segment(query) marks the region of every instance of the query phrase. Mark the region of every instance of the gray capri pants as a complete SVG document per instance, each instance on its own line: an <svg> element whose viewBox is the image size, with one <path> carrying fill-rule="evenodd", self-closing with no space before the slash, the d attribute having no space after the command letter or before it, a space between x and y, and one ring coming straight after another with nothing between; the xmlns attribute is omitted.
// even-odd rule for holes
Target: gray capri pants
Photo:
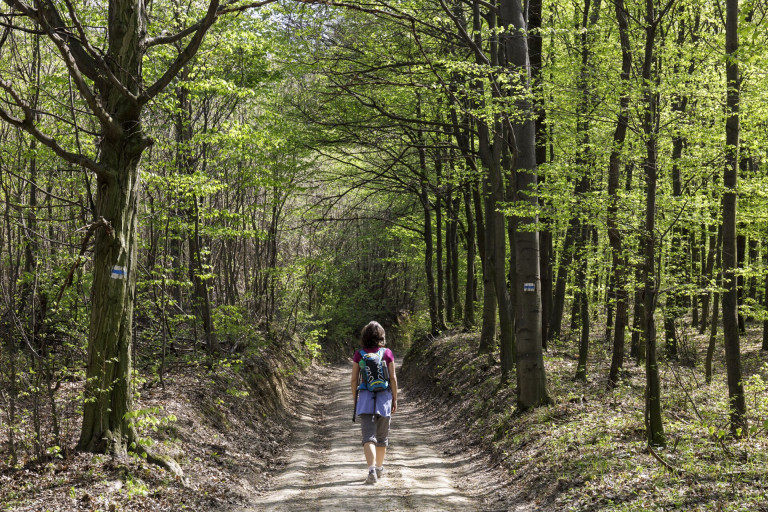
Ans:
<svg viewBox="0 0 768 512"><path fill-rule="evenodd" d="M364 445L370 442L374 442L377 446L388 447L388 436L390 424L390 417L370 414L359 414L362 431L362 444Z"/></svg>

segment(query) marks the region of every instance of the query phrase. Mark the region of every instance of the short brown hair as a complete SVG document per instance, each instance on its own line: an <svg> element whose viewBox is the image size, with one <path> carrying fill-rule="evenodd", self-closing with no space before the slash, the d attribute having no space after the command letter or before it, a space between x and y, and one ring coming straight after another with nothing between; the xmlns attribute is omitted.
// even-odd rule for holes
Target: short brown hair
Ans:
<svg viewBox="0 0 768 512"><path fill-rule="evenodd" d="M361 343L364 348L371 348L382 347L386 344L385 337L385 332L383 327L376 321L370 321L363 329L361 335Z"/></svg>

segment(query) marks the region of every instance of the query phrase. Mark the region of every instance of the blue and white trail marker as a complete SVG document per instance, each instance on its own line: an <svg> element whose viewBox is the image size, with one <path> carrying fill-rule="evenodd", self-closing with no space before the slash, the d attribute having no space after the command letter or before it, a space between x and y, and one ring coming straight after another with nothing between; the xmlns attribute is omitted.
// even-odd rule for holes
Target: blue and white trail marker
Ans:
<svg viewBox="0 0 768 512"><path fill-rule="evenodd" d="M524 283L523 287L523 291L526 292L535 292L535 283Z"/></svg>
<svg viewBox="0 0 768 512"><path fill-rule="evenodd" d="M113 266L111 273L111 278L114 279L125 279L126 272L125 271L125 267L119 266Z"/></svg>

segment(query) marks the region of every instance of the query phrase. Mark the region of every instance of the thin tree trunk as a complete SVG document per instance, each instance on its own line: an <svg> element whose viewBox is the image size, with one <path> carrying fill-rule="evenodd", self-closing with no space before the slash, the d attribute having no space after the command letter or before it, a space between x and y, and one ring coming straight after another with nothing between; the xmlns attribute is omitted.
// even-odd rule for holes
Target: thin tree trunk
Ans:
<svg viewBox="0 0 768 512"><path fill-rule="evenodd" d="M764 276L763 299L763 309L768 312L768 247L763 247ZM763 321L763 332L761 349L764 351L768 351L768 316Z"/></svg>
<svg viewBox="0 0 768 512"><path fill-rule="evenodd" d="M465 331L471 330L476 324L474 308L474 301L476 285L475 266L476 253L475 228L475 222L472 209L471 200L471 193L468 189L470 185L468 184L464 186L463 194L465 214L467 227L466 234L466 244L467 248L466 263L466 277L465 298L463 320L463 326Z"/></svg>
<svg viewBox="0 0 768 512"><path fill-rule="evenodd" d="M708 385L711 381L712 373L712 365L714 353L716 346L716 339L718 328L718 321L720 298L719 292L715 291L713 298L712 316L711 320L709 342L705 362L705 379ZM717 239L715 248L716 254L716 266L720 270L722 261L722 250L721 246L723 233L722 226L718 227ZM715 283L719 289L722 284L722 272L718 270L718 274L715 279Z"/></svg>
<svg viewBox="0 0 768 512"><path fill-rule="evenodd" d="M746 247L747 243L746 236L742 234L738 234L736 237L736 245L737 267L739 270L736 275L737 289L737 297L738 327L739 333L744 334L746 330L745 318L739 307L744 304L745 290L743 271L745 266ZM740 231L738 222L736 232Z"/></svg>
<svg viewBox="0 0 768 512"><path fill-rule="evenodd" d="M540 260L542 307L542 345L546 351L552 314L553 298L552 234L548 225L540 231ZM543 67L543 56L542 52L543 42L541 31L542 23L542 0L531 0L529 3L528 38L532 87L537 90L541 82L541 71ZM536 162L538 167L547 162L547 146L546 113L538 94L534 94L534 107L536 114ZM544 183L544 177L539 175L539 183ZM543 202L539 205L543 210L546 206Z"/></svg>
<svg viewBox="0 0 768 512"><path fill-rule="evenodd" d="M723 319L730 412L731 434L740 437L747 433L746 409L741 366L738 318L738 284L736 279L737 265L736 257L737 195L737 179L739 156L739 143L740 129L739 122L740 80L738 63L736 55L738 48L738 23L739 9L738 0L726 0L726 66L727 88L726 102L727 106L726 135L726 166L724 172L724 183L725 191L722 198L723 246L722 250L724 290L722 299Z"/></svg>
<svg viewBox="0 0 768 512"><path fill-rule="evenodd" d="M661 385L657 363L657 346L655 316L658 288L655 260L656 250L656 199L658 174L657 161L658 111L658 92L653 89L658 80L658 68L654 77L652 73L655 57L654 52L657 24L659 20L655 17L654 0L646 0L645 30L646 34L643 71L644 95L643 131L645 139L646 155L643 165L646 187L645 225L643 235L644 259L643 281L644 330L646 341L646 371L645 422L648 444L663 447L666 443L661 413Z"/></svg>
<svg viewBox="0 0 768 512"><path fill-rule="evenodd" d="M549 341L559 340L561 336L561 330L565 301L565 295L568 276L570 266L573 260L573 248L577 226L577 222L574 217L569 223L562 248L560 254L558 269L555 281L555 287L553 301L553 306L549 334Z"/></svg>
<svg viewBox="0 0 768 512"><path fill-rule="evenodd" d="M639 364L645 361L645 347L643 329L643 319L644 317L642 284L643 280L642 276L643 270L642 266L638 265L635 269L635 280L636 286L633 301L633 313L632 330L630 350L630 356Z"/></svg>
<svg viewBox="0 0 768 512"><path fill-rule="evenodd" d="M714 269L715 255L715 251L719 244L716 244L716 239L722 236L721 229L714 228L714 224L712 229L717 229L717 236L713 230L709 235L709 244L706 258L705 269L701 276L700 285L704 290L701 294L701 316L699 326L699 334L704 334L707 326L710 303L711 292L705 289L708 285Z"/></svg>
<svg viewBox="0 0 768 512"><path fill-rule="evenodd" d="M434 160L437 183L437 191L435 195L435 207L434 205L436 239L435 246L436 271L437 289L437 314L438 328L441 332L447 329L445 315L446 302L445 299L445 279L443 227L443 201L441 191L443 186L442 171L442 162L439 157Z"/></svg>
<svg viewBox="0 0 768 512"><path fill-rule="evenodd" d="M616 17L619 27L619 36L622 52L622 68L621 77L623 92L620 101L619 115L614 133L612 150L609 158L608 193L610 199L607 224L609 241L612 252L613 295L616 311L611 367L609 372L608 387L613 388L618 384L623 363L628 304L627 279L627 260L623 250L623 238L617 222L618 210L620 174L620 157L628 126L628 113L629 101L628 84L632 65L627 16L623 0L616 0L614 4Z"/></svg>
<svg viewBox="0 0 768 512"><path fill-rule="evenodd" d="M458 322L462 317L462 307L460 299L459 274L459 249L458 222L459 210L461 206L461 193L457 190L454 198L452 201L451 214L449 226L449 244L451 248L451 271L452 291L453 321Z"/></svg>
<svg viewBox="0 0 768 512"><path fill-rule="evenodd" d="M445 202L446 206L445 231L445 240L446 258L445 262L446 304L446 323L451 326L454 322L454 315L455 311L454 300L455 297L453 287L454 283L453 278L453 244L452 205L453 205L451 188L449 184L446 188L446 198Z"/></svg>
<svg viewBox="0 0 768 512"><path fill-rule="evenodd" d="M426 182L422 178L421 189L421 200L424 216L424 235L425 246L424 267L427 283L427 296L429 308L431 333L436 335L439 331L437 308L437 300L435 290L435 283L433 265L433 245L432 222L431 209L428 190ZM420 160L424 159L423 152L423 148L420 151ZM422 168L425 170L426 162Z"/></svg>
<svg viewBox="0 0 768 512"><path fill-rule="evenodd" d="M587 363L589 347L590 327L589 304L589 296L587 292L587 241L589 226L585 224L581 228L577 245L580 248L575 279L577 286L575 304L578 304L578 314L580 326L579 351L575 379L586 381L587 377Z"/></svg>
<svg viewBox="0 0 768 512"><path fill-rule="evenodd" d="M676 321L683 312L681 305L683 297L680 292L673 288L666 293L666 306L663 312L667 355L672 358L677 358L679 341L677 336ZM672 231L672 242L668 256L669 260L668 271L672 282L677 283L684 282L687 264L684 268L681 263L685 261L684 255L688 254L690 246L686 248L684 244L689 241L687 230L676 222ZM680 163L687 140L678 133L674 133L672 139L672 197L681 198L683 194L683 189ZM676 44L682 47L689 32L693 33L694 41L698 30L698 21L695 27L688 27L684 19L680 21ZM672 103L672 111L674 116L680 117L686 112L688 101L688 96L675 94ZM687 68L689 76L693 73L696 65L692 59ZM679 65L674 64L674 73L679 73Z"/></svg>
<svg viewBox="0 0 768 512"><path fill-rule="evenodd" d="M688 244L690 255L690 265L688 271L687 281L693 285L696 279L693 277L702 272L696 267L701 265L701 253L704 251L703 246L706 240L703 236L700 245L696 239L696 230L691 228ZM688 292L686 298L691 302L691 314L692 316L691 327L696 329L700 323L699 296L696 292Z"/></svg>
<svg viewBox="0 0 768 512"><path fill-rule="evenodd" d="M620 173L620 158L628 126L628 109L630 100L628 86L632 63L628 29L628 22L623 0L614 0L615 12L619 28L619 35L622 52L622 69L620 77L623 86L618 119L613 137L613 143L609 159L608 186L609 205L607 211L607 224L609 241L612 253L613 295L616 311L612 358L608 381L608 388L614 388L619 380L620 372L623 366L628 296L626 286L627 261L623 249L623 237L618 225L618 217Z"/></svg>

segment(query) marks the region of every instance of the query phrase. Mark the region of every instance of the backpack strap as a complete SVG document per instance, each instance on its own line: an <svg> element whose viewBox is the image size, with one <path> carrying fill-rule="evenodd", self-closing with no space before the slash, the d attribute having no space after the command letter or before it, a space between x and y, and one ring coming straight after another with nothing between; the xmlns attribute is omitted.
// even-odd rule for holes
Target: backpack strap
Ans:
<svg viewBox="0 0 768 512"><path fill-rule="evenodd" d="M359 368L360 368L358 389L363 390L367 389L366 387L365 378L363 375L363 371L365 367L365 363L364 359L367 354L364 349L361 349L357 352L360 354L361 358L358 364Z"/></svg>

